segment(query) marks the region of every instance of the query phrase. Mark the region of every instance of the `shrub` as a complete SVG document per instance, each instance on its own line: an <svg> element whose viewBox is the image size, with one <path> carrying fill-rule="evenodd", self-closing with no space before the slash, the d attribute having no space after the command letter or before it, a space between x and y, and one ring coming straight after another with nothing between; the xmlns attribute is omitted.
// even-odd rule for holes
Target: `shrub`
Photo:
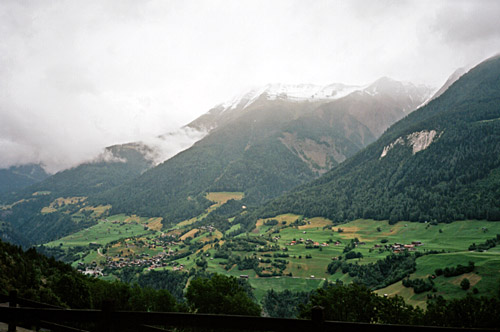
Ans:
<svg viewBox="0 0 500 332"><path fill-rule="evenodd" d="M470 287L470 281L466 278L465 278L461 281L460 286L463 290L468 290Z"/></svg>

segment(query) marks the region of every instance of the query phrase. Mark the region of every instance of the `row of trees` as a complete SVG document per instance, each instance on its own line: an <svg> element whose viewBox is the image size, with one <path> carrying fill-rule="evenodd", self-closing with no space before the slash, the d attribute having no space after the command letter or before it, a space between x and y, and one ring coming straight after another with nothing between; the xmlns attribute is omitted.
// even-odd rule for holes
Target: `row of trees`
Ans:
<svg viewBox="0 0 500 332"><path fill-rule="evenodd" d="M327 270L330 274L335 274L339 270L344 274L348 273L357 282L373 289L381 288L403 279L408 275L416 270L416 256L408 252L405 252L401 254L391 254L384 258L373 263L362 265L355 264L340 260L334 261L328 265Z"/></svg>
<svg viewBox="0 0 500 332"><path fill-rule="evenodd" d="M469 251L484 251L490 249L494 247L499 243L500 243L500 234L497 234L495 238L489 239L484 242L477 245L474 243L469 246Z"/></svg>
<svg viewBox="0 0 500 332"><path fill-rule="evenodd" d="M499 298L474 297L469 295L462 299L446 300L440 297L428 302L426 310L406 304L401 297L379 297L364 286L357 284L343 285L337 284L327 286L312 293L307 304L300 307L299 317L305 318L309 316L312 308L319 305L325 308L325 320L331 320L376 323L463 327L500 327L500 302Z"/></svg>
<svg viewBox="0 0 500 332"><path fill-rule="evenodd" d="M462 274L471 272L474 270L475 264L474 262L470 261L466 266L459 264L455 267L447 267L443 269L439 268L435 270L436 277L437 276L444 275L444 277L450 277L457 276Z"/></svg>

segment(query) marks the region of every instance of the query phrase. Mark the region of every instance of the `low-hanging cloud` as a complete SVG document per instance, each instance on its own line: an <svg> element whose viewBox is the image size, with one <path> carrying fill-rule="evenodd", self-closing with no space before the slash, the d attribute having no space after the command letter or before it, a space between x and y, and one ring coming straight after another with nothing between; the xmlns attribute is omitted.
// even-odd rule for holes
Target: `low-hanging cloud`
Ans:
<svg viewBox="0 0 500 332"><path fill-rule="evenodd" d="M177 132L168 143L168 148L161 148L162 155L168 155L185 147L193 135L179 132L178 128L193 117L179 112L169 112L177 91L158 82L162 73L155 72L160 62L156 59L148 62L153 49L148 49L145 55L134 48L139 46L141 35L127 37L127 30L133 30L136 25L129 26L107 3L92 2L81 8L76 2L32 3L7 1L0 4L0 86L0 167L29 163L42 163L49 172L55 172L92 159L100 154L106 146L146 139L170 132ZM124 5L123 14L131 18L137 14L129 5ZM136 24L144 23L138 16ZM178 99L185 98L180 93Z"/></svg>
<svg viewBox="0 0 500 332"><path fill-rule="evenodd" d="M464 59L464 66L470 67L480 61L486 58L500 53L500 2L494 0L474 1L466 1L462 0L448 3L437 11L434 19L429 25L429 31L435 35L440 42L451 50L461 50L461 52L456 52L456 56Z"/></svg>
<svg viewBox="0 0 500 332"><path fill-rule="evenodd" d="M155 166L171 158L181 151L189 148L196 142L203 138L208 132L199 130L186 126L159 136L149 137L144 138L142 141L129 143L124 145L129 146L142 153L147 160L151 161L154 166ZM105 148L99 155L88 162L119 162L124 163L128 160L113 154L112 149Z"/></svg>
<svg viewBox="0 0 500 332"><path fill-rule="evenodd" d="M500 50L500 29L497 18L500 4L494 1L348 1L316 0L311 2L282 0L146 1L25 1L3 0L0 4L0 168L30 162L43 163L48 171L55 172L94 158L107 146L137 141L155 141L162 149L158 161L192 144L198 135L177 130L212 107L249 87L275 82L290 83L332 83L365 84L385 75L399 79L439 86L456 68L475 63ZM154 137L173 132L179 133L163 141Z"/></svg>
<svg viewBox="0 0 500 332"><path fill-rule="evenodd" d="M500 2L492 0L483 0L479 6L470 1L456 1L445 6L438 11L432 29L439 34L442 40L447 43L454 44L464 44L469 45L477 43L496 41L500 38L500 25L499 21L500 9Z"/></svg>
<svg viewBox="0 0 500 332"><path fill-rule="evenodd" d="M203 138L208 132L201 131L185 126L174 131L169 132L160 136L152 137L143 140L142 143L151 148L153 148L146 153L146 158L152 161L155 166L169 159L178 153L192 146L196 142Z"/></svg>

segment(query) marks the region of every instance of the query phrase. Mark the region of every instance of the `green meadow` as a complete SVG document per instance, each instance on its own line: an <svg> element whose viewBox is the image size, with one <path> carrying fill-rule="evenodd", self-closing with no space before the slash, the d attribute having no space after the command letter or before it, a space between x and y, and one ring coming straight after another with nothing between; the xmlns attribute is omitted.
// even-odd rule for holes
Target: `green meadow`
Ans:
<svg viewBox="0 0 500 332"><path fill-rule="evenodd" d="M116 215L99 221L98 224L91 227L57 240L47 243L46 246L59 246L63 248L82 246L87 246L92 243L102 245L118 240L122 238L140 236L148 234L155 234L158 233L147 228L146 229L144 224L137 223L137 221L129 221L130 217L123 215Z"/></svg>
<svg viewBox="0 0 500 332"><path fill-rule="evenodd" d="M291 291L297 292L310 291L319 288L323 284L324 280L320 279L303 278L295 277L273 277L271 278L254 278L250 279L250 283L254 290L254 293L258 301L262 299L267 291L273 289L280 292L287 289Z"/></svg>
<svg viewBox="0 0 500 332"><path fill-rule="evenodd" d="M317 281L325 278L331 281L341 280L345 282L353 281L348 275L338 272L333 275L327 273L326 268L333 258L341 255L346 244L355 238L364 243L353 250L362 253L364 258L350 260L351 263L364 264L371 263L388 255L391 251L385 250L381 252L374 245L382 245L381 240L386 240L388 245L395 243L410 244L414 241L422 242L422 246L417 247L417 252L426 253L431 251L440 253L425 255L417 259L417 271L409 278L426 278L434 273L436 268L454 267L459 264L466 265L472 260L476 267L472 274L448 278L442 276L435 278L436 294L451 298L462 297L476 287L481 295L495 295L500 285L500 248L496 247L484 252L469 252L468 247L473 243L482 243L500 233L500 223L472 220L455 222L448 224L437 224L401 222L391 225L386 222L370 220L359 220L339 225L332 224L327 229L324 221L311 220L310 224L290 227L290 223L301 216L288 215L275 218L280 221L278 225L268 227L262 222L257 224L257 228L250 235L262 238L279 237L277 242L281 248L286 248L288 265L284 273L292 273L293 277L267 278L258 278L252 270L239 271L234 267L228 271L224 270L217 260L208 260L208 271L236 275L248 275L251 285L256 288L256 294L261 294L263 289L281 289L280 285L289 283L289 289L294 289L292 280L312 280ZM399 282L377 291L379 294L400 295L413 304L425 306L426 297L430 292L415 295L411 288L406 288ZM329 246L307 249L304 244L289 245L293 241L299 241L300 239L309 240L320 243L328 243ZM471 287L469 291L463 291L459 286L461 280L466 277L471 281ZM243 252L237 254L248 257L254 253ZM267 252L255 252L258 258ZM302 289L307 290L315 288L304 287ZM241 238L247 235L242 233ZM208 252L214 252L211 248Z"/></svg>

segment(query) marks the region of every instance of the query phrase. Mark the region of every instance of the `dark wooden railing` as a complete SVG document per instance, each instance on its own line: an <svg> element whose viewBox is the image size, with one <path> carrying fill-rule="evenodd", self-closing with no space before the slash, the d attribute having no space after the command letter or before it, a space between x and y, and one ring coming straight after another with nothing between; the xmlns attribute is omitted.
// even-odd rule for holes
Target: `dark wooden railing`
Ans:
<svg viewBox="0 0 500 332"><path fill-rule="evenodd" d="M320 331L376 331L393 332L457 331L500 331L493 329L463 329L436 327L380 324L355 323L349 322L324 321L322 308L318 307L313 310L311 320L290 319L246 316L155 312L144 312L114 311L110 302L105 303L102 310L87 310L65 309L18 298L12 291L9 296L0 296L0 303L9 302L9 306L0 307L0 322L9 322L9 331L15 331L17 326L31 327L35 329L42 328L54 331L69 332L83 332L87 330L67 325L82 326L94 326L89 330L96 331L169 331L164 328L190 328L208 330L222 329L226 331L230 330L241 331L303 331L307 332Z"/></svg>

